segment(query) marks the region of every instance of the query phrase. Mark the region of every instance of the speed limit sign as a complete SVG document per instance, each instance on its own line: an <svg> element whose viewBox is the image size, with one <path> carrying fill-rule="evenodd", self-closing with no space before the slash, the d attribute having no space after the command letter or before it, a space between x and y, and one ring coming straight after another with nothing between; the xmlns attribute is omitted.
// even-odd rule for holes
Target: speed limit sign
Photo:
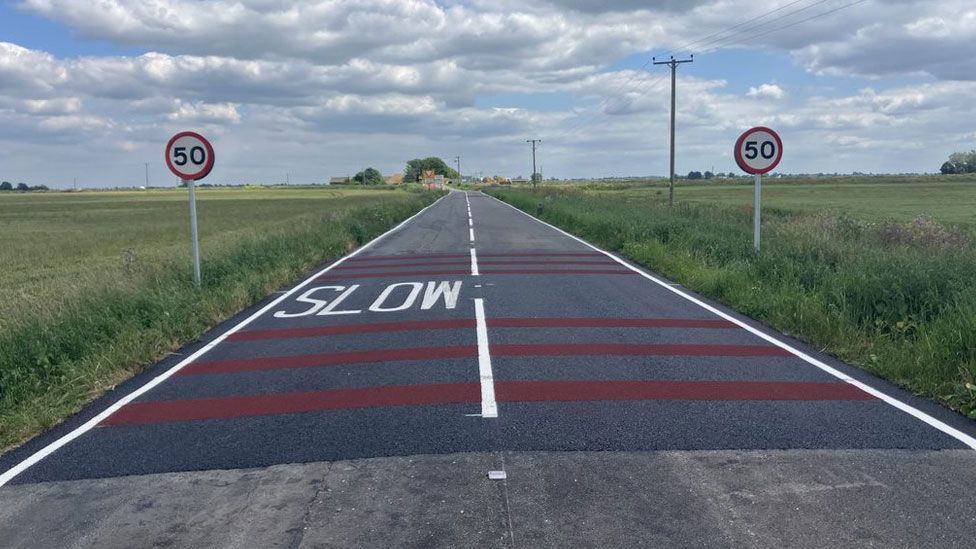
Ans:
<svg viewBox="0 0 976 549"><path fill-rule="evenodd" d="M748 130L739 137L735 145L735 158L737 163L742 170L751 174L764 174L773 170L779 163L782 157L783 151L782 141L779 135L771 129L764 127L755 127Z"/></svg>
<svg viewBox="0 0 976 549"><path fill-rule="evenodd" d="M201 282L200 252L197 222L196 206L194 182L207 176L213 168L215 155L212 145L200 134L190 131L185 131L176 134L168 142L165 149L165 158L168 168L188 187L191 231L191 239L194 282L199 286Z"/></svg>
<svg viewBox="0 0 976 549"><path fill-rule="evenodd" d="M770 128L760 126L752 128L743 133L735 143L734 154L736 162L743 171L755 175L754 224L754 247L757 253L760 249L761 217L761 183L762 175L771 171L779 164L783 154L783 144L779 135Z"/></svg>
<svg viewBox="0 0 976 549"><path fill-rule="evenodd" d="M171 172L184 181L194 181L202 179L208 175L214 166L214 151L210 143L200 134L190 131L185 131L177 134L170 139L166 147L165 156L166 162Z"/></svg>

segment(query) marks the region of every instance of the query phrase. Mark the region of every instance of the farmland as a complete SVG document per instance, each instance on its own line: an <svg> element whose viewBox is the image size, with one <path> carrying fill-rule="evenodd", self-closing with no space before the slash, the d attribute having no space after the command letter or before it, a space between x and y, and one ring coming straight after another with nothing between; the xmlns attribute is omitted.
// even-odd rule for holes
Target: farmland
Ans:
<svg viewBox="0 0 976 549"><path fill-rule="evenodd" d="M917 180L770 184L765 195L763 252L757 256L752 250L751 185L679 186L675 208L667 207L667 190L661 186L547 185L534 192L527 188L493 189L491 193L547 221L623 255L739 311L898 384L976 417L976 287L972 282L976 264L973 226L976 184L954 179L944 182L928 178Z"/></svg>
<svg viewBox="0 0 976 549"><path fill-rule="evenodd" d="M257 188L253 189L201 189L198 196L203 272L202 289L193 287L189 261L189 234L186 192L175 190L61 193L7 193L0 196L0 229L5 244L0 248L0 284L5 298L0 302L0 449L51 425L109 387L199 335L207 329L328 258L338 256L377 235L432 201L435 195L392 190Z"/></svg>
<svg viewBox="0 0 976 549"><path fill-rule="evenodd" d="M763 208L812 213L822 211L843 212L864 221L908 221L918 216L928 216L943 223L976 226L976 176L883 176L763 179ZM716 179L709 182L679 181L676 187L676 201L683 203L753 207L753 179L741 177L734 179ZM661 201L667 199L667 179L656 179L639 182L625 183L608 181L577 183L568 186L585 188L591 191L602 190L618 190L617 196L644 200ZM567 188L565 182L546 187Z"/></svg>

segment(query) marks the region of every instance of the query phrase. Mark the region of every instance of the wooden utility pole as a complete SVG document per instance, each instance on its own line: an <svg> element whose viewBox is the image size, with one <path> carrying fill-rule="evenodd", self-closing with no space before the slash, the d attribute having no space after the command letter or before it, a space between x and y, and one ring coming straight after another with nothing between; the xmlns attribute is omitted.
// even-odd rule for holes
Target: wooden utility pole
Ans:
<svg viewBox="0 0 976 549"><path fill-rule="evenodd" d="M531 139L525 141L532 144L532 174L531 178L533 189L533 191L536 187L536 143L541 142L541 139Z"/></svg>
<svg viewBox="0 0 976 549"><path fill-rule="evenodd" d="M683 60L676 60L672 55L669 61L658 62L652 56L652 61L654 65L669 65L671 69L671 103L670 126L670 177L669 206L673 206L674 196L675 172L675 141L676 89L676 69L679 64L694 62L693 55L689 59Z"/></svg>

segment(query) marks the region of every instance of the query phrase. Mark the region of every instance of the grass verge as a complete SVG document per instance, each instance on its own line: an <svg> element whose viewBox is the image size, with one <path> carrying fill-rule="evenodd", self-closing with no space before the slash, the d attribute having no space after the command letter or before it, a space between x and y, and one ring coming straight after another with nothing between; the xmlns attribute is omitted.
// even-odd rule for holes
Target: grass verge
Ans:
<svg viewBox="0 0 976 549"><path fill-rule="evenodd" d="M488 193L604 248L619 253L730 307L915 392L939 401L976 419L976 285L971 284L976 267L976 252L970 232L948 228L924 217L910 222L865 223L842 214L792 212L787 210L764 211L763 253L753 253L750 209L702 204L677 204L673 209L654 199L638 200L624 192L547 188L538 190L492 189Z"/></svg>
<svg viewBox="0 0 976 549"><path fill-rule="evenodd" d="M129 278L98 287L87 288L34 315L22 314L4 324L0 337L0 448L8 448L54 425L98 395L205 332L209 328L259 300L284 283L290 282L327 258L339 256L381 234L436 199L433 193L397 193L395 199L378 198L373 205L314 216L300 216L295 223L279 224L258 236L250 233L220 247L217 252L204 257L202 286L196 289L184 261L169 261L149 267L137 265Z"/></svg>

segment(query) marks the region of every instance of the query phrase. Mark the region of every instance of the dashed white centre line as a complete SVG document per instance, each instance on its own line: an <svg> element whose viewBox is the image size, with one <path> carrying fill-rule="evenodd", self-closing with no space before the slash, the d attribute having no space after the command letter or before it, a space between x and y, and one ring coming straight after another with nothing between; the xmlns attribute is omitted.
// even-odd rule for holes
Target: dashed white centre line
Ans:
<svg viewBox="0 0 976 549"><path fill-rule="evenodd" d="M479 357L479 368L482 403L482 410L481 417L486 418L498 418L497 404L495 398L495 391L485 316L483 299L476 297L475 302L476 323Z"/></svg>
<svg viewBox="0 0 976 549"><path fill-rule="evenodd" d="M470 242L473 243L474 243L475 239L474 232L473 228L469 228L469 232Z"/></svg>
<svg viewBox="0 0 976 549"><path fill-rule="evenodd" d="M480 276L477 257L476 251L474 247L470 248L471 266L471 276Z"/></svg>

